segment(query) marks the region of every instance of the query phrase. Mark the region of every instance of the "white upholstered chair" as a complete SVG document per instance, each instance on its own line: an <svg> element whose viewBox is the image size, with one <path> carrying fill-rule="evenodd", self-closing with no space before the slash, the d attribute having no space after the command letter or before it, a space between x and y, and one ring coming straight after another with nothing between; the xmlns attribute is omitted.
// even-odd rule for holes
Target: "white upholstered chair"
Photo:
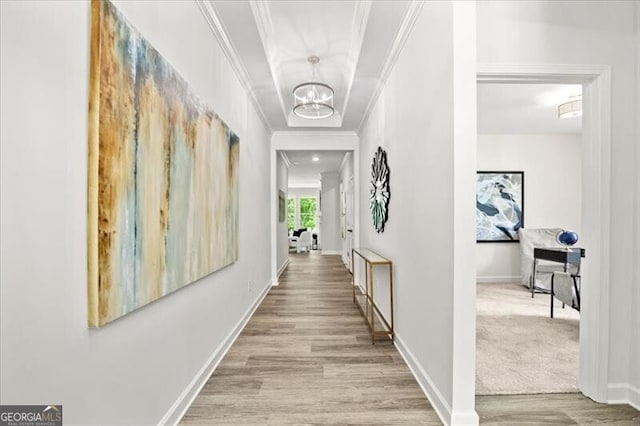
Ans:
<svg viewBox="0 0 640 426"><path fill-rule="evenodd" d="M296 250L299 254L303 248L306 252L310 251L312 243L312 236L311 232L307 231L305 231L300 234L296 243Z"/></svg>
<svg viewBox="0 0 640 426"><path fill-rule="evenodd" d="M554 271L563 271L564 265L554 262L550 262L543 260L538 260L538 265L536 269L535 283L532 282L533 264L533 252L535 247L544 248L562 248L563 246L556 241L556 235L563 230L560 228L550 228L530 229L520 228L519 233L521 256L521 283L530 289L533 283L537 289L551 290L551 277ZM574 267L571 264L569 272L573 272Z"/></svg>
<svg viewBox="0 0 640 426"><path fill-rule="evenodd" d="M294 249L294 251L297 247L297 242L299 238L300 237L294 236L289 236L288 239L289 245L289 250Z"/></svg>

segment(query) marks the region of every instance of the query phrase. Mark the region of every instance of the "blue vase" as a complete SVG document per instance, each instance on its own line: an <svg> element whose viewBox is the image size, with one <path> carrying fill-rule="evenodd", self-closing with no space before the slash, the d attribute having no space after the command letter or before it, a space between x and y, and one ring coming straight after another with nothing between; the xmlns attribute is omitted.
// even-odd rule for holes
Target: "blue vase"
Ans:
<svg viewBox="0 0 640 426"><path fill-rule="evenodd" d="M577 243L578 239L578 235L576 232L568 230L564 230L566 231L561 232L558 237L558 242L566 246L571 246Z"/></svg>

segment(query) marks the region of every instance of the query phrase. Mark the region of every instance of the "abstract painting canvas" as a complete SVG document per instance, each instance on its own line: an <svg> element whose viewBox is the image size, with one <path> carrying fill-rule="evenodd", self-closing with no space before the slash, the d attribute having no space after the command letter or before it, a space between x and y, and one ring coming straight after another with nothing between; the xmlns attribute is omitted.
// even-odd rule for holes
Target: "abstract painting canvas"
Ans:
<svg viewBox="0 0 640 426"><path fill-rule="evenodd" d="M238 190L239 138L210 108L197 97L187 83L109 1L93 0L92 18L89 119L88 266L88 322L91 327L101 326L236 261L238 257Z"/></svg>
<svg viewBox="0 0 640 426"><path fill-rule="evenodd" d="M524 171L508 172L483 171L477 173L476 217L477 225L477 242L518 242L518 230L524 226Z"/></svg>

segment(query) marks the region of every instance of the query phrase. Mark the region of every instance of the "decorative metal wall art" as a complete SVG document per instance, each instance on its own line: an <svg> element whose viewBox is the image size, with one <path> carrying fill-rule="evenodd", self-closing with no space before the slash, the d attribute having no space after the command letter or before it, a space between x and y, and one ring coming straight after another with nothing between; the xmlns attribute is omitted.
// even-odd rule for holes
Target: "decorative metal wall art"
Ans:
<svg viewBox="0 0 640 426"><path fill-rule="evenodd" d="M389 177L389 171L386 152L379 146L375 153L372 164L372 179L370 183L370 208L374 227L378 233L384 232L384 227L388 217L388 206L390 198Z"/></svg>

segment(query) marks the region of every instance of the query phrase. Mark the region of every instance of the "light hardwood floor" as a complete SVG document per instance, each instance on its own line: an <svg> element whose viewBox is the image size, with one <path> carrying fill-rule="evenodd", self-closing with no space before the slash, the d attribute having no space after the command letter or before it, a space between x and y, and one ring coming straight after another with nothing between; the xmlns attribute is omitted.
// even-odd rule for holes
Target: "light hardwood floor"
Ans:
<svg viewBox="0 0 640 426"><path fill-rule="evenodd" d="M598 404L578 393L566 393L564 394L510 395L500 396L476 396L476 408L482 425L581 425L606 424L620 426L640 426L640 412L628 405L614 405Z"/></svg>
<svg viewBox="0 0 640 426"><path fill-rule="evenodd" d="M281 277L279 286L272 289L209 380L183 419L183 424L209 424L281 425L290 424L428 425L441 423L396 349L387 342L378 342L372 347L367 327L351 297L351 277L338 256L325 256L313 251L309 254L292 254L290 265ZM595 403L578 394L476 397L481 424L522 425L568 425L598 423L621 425L640 425L640 413L629 406L609 406Z"/></svg>
<svg viewBox="0 0 640 426"><path fill-rule="evenodd" d="M351 276L338 256L323 256L313 253L291 254L291 263L280 279L280 285L272 289L214 373L183 419L183 423L228 424L356 424L365 425L384 424L442 424L396 349L389 342L378 341L373 345L364 319L352 301Z"/></svg>

